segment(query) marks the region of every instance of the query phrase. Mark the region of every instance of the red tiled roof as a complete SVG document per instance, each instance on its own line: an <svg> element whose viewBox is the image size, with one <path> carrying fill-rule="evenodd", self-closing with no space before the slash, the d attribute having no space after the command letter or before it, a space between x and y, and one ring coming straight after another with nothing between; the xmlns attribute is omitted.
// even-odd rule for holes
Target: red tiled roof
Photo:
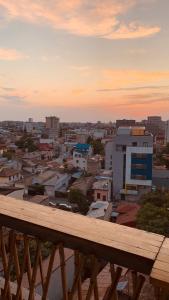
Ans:
<svg viewBox="0 0 169 300"><path fill-rule="evenodd" d="M118 206L116 211L120 214L119 215L117 218L116 223L123 225L131 226L135 226L136 220L137 215L140 208L140 205L139 205L135 203L123 203Z"/></svg>
<svg viewBox="0 0 169 300"><path fill-rule="evenodd" d="M13 176L19 173L19 171L13 169L5 168L1 170L0 173L0 177L6 177Z"/></svg>
<svg viewBox="0 0 169 300"><path fill-rule="evenodd" d="M40 144L38 145L38 149L41 151L49 151L53 149L53 145L45 143L44 144Z"/></svg>

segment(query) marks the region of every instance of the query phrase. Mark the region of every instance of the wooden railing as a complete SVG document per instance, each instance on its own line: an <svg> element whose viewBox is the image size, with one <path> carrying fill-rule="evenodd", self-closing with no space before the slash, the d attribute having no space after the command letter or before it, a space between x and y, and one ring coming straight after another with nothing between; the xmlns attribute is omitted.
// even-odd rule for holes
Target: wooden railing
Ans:
<svg viewBox="0 0 169 300"><path fill-rule="evenodd" d="M62 294L61 298L56 297L56 300L62 299L66 300L81 299L98 299L109 300L122 299L117 292L117 288L122 274L130 272L132 287L126 299L134 300L139 299L145 281L150 280L155 292L154 299L168 299L169 291L169 240L163 236L119 225L104 221L94 219L52 208L6 197L0 196L0 260L1 274L0 283L1 299L35 299L50 300L49 291L51 283L54 262L57 254L59 260ZM101 271L106 265L110 265L111 283L106 287L104 295L99 295L99 291L98 278ZM71 250L71 256L73 264L68 268L68 261L66 255L67 248ZM83 281L88 277L89 285L84 298L83 291ZM40 278L40 287L38 290L36 283L38 275ZM90 268L90 272L85 276L86 263ZM43 268L45 259L48 259L48 265L46 269ZM54 285L54 289L59 289L57 279ZM27 274L27 285L25 288L24 278ZM148 293L145 299L150 300L150 295Z"/></svg>

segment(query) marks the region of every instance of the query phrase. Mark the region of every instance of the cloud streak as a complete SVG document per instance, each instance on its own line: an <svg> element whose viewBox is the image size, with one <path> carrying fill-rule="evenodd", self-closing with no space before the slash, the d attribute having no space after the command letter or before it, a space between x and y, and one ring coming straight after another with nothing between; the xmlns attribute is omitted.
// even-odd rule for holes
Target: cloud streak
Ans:
<svg viewBox="0 0 169 300"><path fill-rule="evenodd" d="M104 92L102 93L107 92L115 92L113 91L117 92L115 91L119 92L117 91L121 92L130 91L145 90L154 90L169 89L169 86L139 86L135 87L131 87L121 88L107 89L105 88L96 90L96 92L102 92L100 93Z"/></svg>
<svg viewBox="0 0 169 300"><path fill-rule="evenodd" d="M23 53L19 51L18 51L15 49L4 48L0 48L0 60L10 61L14 61L28 59L29 57Z"/></svg>
<svg viewBox="0 0 169 300"><path fill-rule="evenodd" d="M22 105L20 104L25 104L25 98L27 97L23 97L18 95L5 95L1 94L0 97L0 99L6 102L6 101L11 104Z"/></svg>
<svg viewBox="0 0 169 300"><path fill-rule="evenodd" d="M72 34L83 36L94 36L107 39L131 39L148 37L160 32L160 27L156 25L149 25L140 23L139 21L135 22L132 20L127 23L121 21L124 15L138 3L136 0L91 0L47 0L49 1L41 0L0 0L1 14L1 18L5 18L9 21L16 20L22 20L33 23L52 26L54 28L58 30L64 30Z"/></svg>

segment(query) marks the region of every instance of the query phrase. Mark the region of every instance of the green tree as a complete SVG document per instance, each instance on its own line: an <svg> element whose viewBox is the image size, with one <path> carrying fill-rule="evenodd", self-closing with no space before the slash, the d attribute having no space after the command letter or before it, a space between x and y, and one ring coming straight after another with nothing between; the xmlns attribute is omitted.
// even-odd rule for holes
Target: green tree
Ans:
<svg viewBox="0 0 169 300"><path fill-rule="evenodd" d="M15 143L17 147L24 150L28 149L28 152L32 152L37 150L37 147L34 142L31 136L31 135L24 134L20 139L20 140Z"/></svg>
<svg viewBox="0 0 169 300"><path fill-rule="evenodd" d="M166 209L162 207L158 207L150 203L146 203L140 210L138 214L137 221L137 226L140 230L141 229L159 234L166 235L164 236L169 236L169 211Z"/></svg>
<svg viewBox="0 0 169 300"><path fill-rule="evenodd" d="M78 189L71 189L69 195L69 199L70 203L74 203L78 205L79 209L79 210L82 214L86 215L89 209L89 205L88 201L81 191Z"/></svg>
<svg viewBox="0 0 169 300"><path fill-rule="evenodd" d="M14 153L11 151L7 151L3 153L3 157L9 159L7 160L11 160L13 156Z"/></svg>
<svg viewBox="0 0 169 300"><path fill-rule="evenodd" d="M95 155L96 154L104 155L104 146L101 141L101 139L94 140L93 138L89 136L87 142L89 144L93 147L93 151Z"/></svg>
<svg viewBox="0 0 169 300"><path fill-rule="evenodd" d="M137 228L156 233L166 235L164 236L169 236L169 193L167 192L163 192L155 191L157 192L152 192L147 194L142 197L141 202L142 206L140 210L139 211L137 218Z"/></svg>
<svg viewBox="0 0 169 300"><path fill-rule="evenodd" d="M156 190L158 191L148 193L144 195L141 199L141 204L144 205L148 203L149 203L158 207L162 207L167 208L169 207L169 193L167 192L163 192Z"/></svg>

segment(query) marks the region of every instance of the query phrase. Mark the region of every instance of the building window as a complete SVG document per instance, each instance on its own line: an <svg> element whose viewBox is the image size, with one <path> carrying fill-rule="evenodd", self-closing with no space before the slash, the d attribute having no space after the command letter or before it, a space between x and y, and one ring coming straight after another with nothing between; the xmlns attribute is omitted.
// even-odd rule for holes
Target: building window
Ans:
<svg viewBox="0 0 169 300"><path fill-rule="evenodd" d="M133 169L137 169L144 170L146 169L146 165L144 164L132 164L131 168Z"/></svg>
<svg viewBox="0 0 169 300"><path fill-rule="evenodd" d="M143 147L148 147L148 142L143 142Z"/></svg>
<svg viewBox="0 0 169 300"><path fill-rule="evenodd" d="M97 193L97 199L100 199L100 193Z"/></svg>
<svg viewBox="0 0 169 300"><path fill-rule="evenodd" d="M132 153L132 158L145 159L147 158L147 154L143 153Z"/></svg>
<svg viewBox="0 0 169 300"><path fill-rule="evenodd" d="M125 152L126 152L126 145L123 145L122 147L122 151Z"/></svg>
<svg viewBox="0 0 169 300"><path fill-rule="evenodd" d="M122 145L118 145L117 143L116 148L117 153L118 152L122 152Z"/></svg>
<svg viewBox="0 0 169 300"><path fill-rule="evenodd" d="M133 142L132 145L133 147L137 147L137 142Z"/></svg>
<svg viewBox="0 0 169 300"><path fill-rule="evenodd" d="M122 145L118 144L116 146L116 151L119 152L126 152L126 145Z"/></svg>
<svg viewBox="0 0 169 300"><path fill-rule="evenodd" d="M147 180L147 177L144 175L136 175L132 174L131 177L131 179L138 180Z"/></svg>
<svg viewBox="0 0 169 300"><path fill-rule="evenodd" d="M102 200L104 201L108 200L106 198L106 194L105 196L104 194Z"/></svg>

